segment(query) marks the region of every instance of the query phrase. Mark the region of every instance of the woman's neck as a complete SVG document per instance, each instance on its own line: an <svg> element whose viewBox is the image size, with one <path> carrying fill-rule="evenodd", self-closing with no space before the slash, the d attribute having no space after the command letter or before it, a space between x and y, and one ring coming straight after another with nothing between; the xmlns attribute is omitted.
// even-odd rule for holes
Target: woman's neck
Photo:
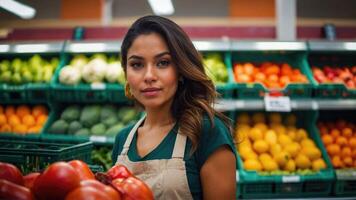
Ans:
<svg viewBox="0 0 356 200"><path fill-rule="evenodd" d="M146 118L144 124L145 127L150 128L158 127L162 127L166 126L171 125L175 122L175 118L173 116L171 112L170 107L166 107L162 108L157 108L159 109L154 108L146 109Z"/></svg>

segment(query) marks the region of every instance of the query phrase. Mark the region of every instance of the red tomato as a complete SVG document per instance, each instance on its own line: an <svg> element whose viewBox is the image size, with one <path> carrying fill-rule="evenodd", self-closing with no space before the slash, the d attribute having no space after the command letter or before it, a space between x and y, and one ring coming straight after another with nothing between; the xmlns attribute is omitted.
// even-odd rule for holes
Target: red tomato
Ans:
<svg viewBox="0 0 356 200"><path fill-rule="evenodd" d="M131 172L123 165L119 165L121 164L117 165L116 165L112 167L112 168L108 170L106 174L113 180L119 178L125 178L123 179L133 176Z"/></svg>
<svg viewBox="0 0 356 200"><path fill-rule="evenodd" d="M34 200L34 198L32 192L27 188L8 181L3 179L0 179L0 199L19 200Z"/></svg>
<svg viewBox="0 0 356 200"><path fill-rule="evenodd" d="M118 180L114 180L112 183L118 190L122 192L124 200L153 200L154 198L153 194L150 188L142 181L134 177L130 177L122 181Z"/></svg>
<svg viewBox="0 0 356 200"><path fill-rule="evenodd" d="M24 177L24 186L29 189L32 190L35 180L37 179L40 174L41 173L36 172L35 173L31 173L25 176Z"/></svg>
<svg viewBox="0 0 356 200"><path fill-rule="evenodd" d="M113 188L109 186L105 185L98 181L94 180L83 180L85 181L81 181L80 186L83 187L89 186L95 188L104 193L108 195L111 199L120 200L121 198L120 194Z"/></svg>
<svg viewBox="0 0 356 200"><path fill-rule="evenodd" d="M50 199L53 200L60 200L64 199L69 192L76 188L80 186L80 182L81 180L79 175L75 169L72 166L65 162L57 162L50 165L36 180L34 184L33 190L36 196L40 200Z"/></svg>
<svg viewBox="0 0 356 200"><path fill-rule="evenodd" d="M87 164L80 160L73 160L67 163L72 166L78 173L80 177L81 180L95 180L95 176L88 166Z"/></svg>
<svg viewBox="0 0 356 200"><path fill-rule="evenodd" d="M118 199L113 199L107 194L91 186L83 186L85 187L81 187L77 188L71 192L66 196L65 200L120 200L120 198Z"/></svg>
<svg viewBox="0 0 356 200"><path fill-rule="evenodd" d="M0 162L0 179L4 179L19 185L24 185L24 182L22 174L20 170L15 166L11 164L7 163Z"/></svg>

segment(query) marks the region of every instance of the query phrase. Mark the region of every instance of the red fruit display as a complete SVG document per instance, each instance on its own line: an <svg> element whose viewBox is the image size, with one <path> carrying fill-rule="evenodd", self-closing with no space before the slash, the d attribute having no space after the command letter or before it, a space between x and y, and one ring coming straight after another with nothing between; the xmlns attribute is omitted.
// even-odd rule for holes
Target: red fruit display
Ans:
<svg viewBox="0 0 356 200"><path fill-rule="evenodd" d="M328 83L345 84L348 88L355 89L356 87L356 66L351 67L353 68L345 67L335 67L325 66L321 68L313 65L312 70L314 77L318 83Z"/></svg>
<svg viewBox="0 0 356 200"><path fill-rule="evenodd" d="M24 185L24 180L21 171L15 166L11 164L7 163L0 162L0 179L3 179L19 185Z"/></svg>

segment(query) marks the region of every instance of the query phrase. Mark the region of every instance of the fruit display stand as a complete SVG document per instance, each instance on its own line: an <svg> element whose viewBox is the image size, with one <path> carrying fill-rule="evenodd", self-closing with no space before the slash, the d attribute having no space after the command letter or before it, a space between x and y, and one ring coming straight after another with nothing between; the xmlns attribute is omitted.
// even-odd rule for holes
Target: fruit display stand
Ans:
<svg viewBox="0 0 356 200"><path fill-rule="evenodd" d="M307 46L305 42L287 42L265 41L238 41L234 40L231 45L233 70L234 70L236 93L237 98L249 99L262 98L268 93L272 95L285 95L294 98L309 98L312 94L312 79L307 59ZM284 65L287 65L288 74L283 74ZM268 70L264 72L263 69L266 64L275 66L267 66ZM303 79L299 80L292 80L298 76L302 76ZM262 70L258 73L259 77L255 75L257 74L256 70ZM275 72L271 71L272 68L276 68ZM261 65L262 63L262 67L255 67L253 66ZM248 76L253 75L257 77L253 78ZM248 68L243 65L248 63ZM276 65L281 65L281 68Z"/></svg>
<svg viewBox="0 0 356 200"><path fill-rule="evenodd" d="M322 157L326 164L326 168L318 171L312 171L309 173L300 172L296 171L291 173L281 172L269 174L264 174L260 172L245 170L240 153L238 155L238 165L240 178L241 196L243 198L288 198L315 197L326 197L331 193L332 187L332 182L334 178L333 170L329 159L325 150L322 145L320 138L318 138L315 122L317 117L317 111L299 111L292 113L297 116L297 127L301 127L305 128L309 136L315 143L320 151L321 151ZM283 120L285 117L283 114L282 116Z"/></svg>
<svg viewBox="0 0 356 200"><path fill-rule="evenodd" d="M332 162L335 172L336 176L333 189L333 194L336 196L356 196L356 165L355 161L356 151L356 136L354 131L356 122L356 116L355 112L350 110L349 111L333 110L335 111L326 110L320 112L317 124L318 124L318 131L321 138L324 144L325 149L327 149L329 157Z"/></svg>
<svg viewBox="0 0 356 200"><path fill-rule="evenodd" d="M33 171L38 171L44 169L47 165L56 161L62 160L66 161L76 159L80 159L90 164L91 163L90 154L93 146L91 141L83 140L76 140L74 141L66 137L62 137L54 135L27 135L26 137L10 134L0 134L0 161L11 163L16 165L25 173Z"/></svg>
<svg viewBox="0 0 356 200"><path fill-rule="evenodd" d="M0 75L1 79L0 86L0 98L2 103L14 103L26 101L38 103L46 103L49 96L50 85L49 83L52 78L54 71L60 64L60 56L65 43L61 41L57 42L42 41L44 42L17 42L2 44L1 45L4 51L0 51L0 66L1 64Z"/></svg>
<svg viewBox="0 0 356 200"><path fill-rule="evenodd" d="M233 85L233 78L231 75L231 58L230 45L230 41L226 40L202 40L196 39L192 41L194 45L197 49L203 56L203 62L206 68L205 70L210 78L211 78L215 85L216 89L220 96L219 98L230 99L233 97L234 88Z"/></svg>
<svg viewBox="0 0 356 200"><path fill-rule="evenodd" d="M93 70L84 75L83 71L88 61L89 57L94 56L100 57L99 65L102 64L103 59L105 66L109 61L101 58L104 57L116 58L115 62L119 62L118 58L121 45L121 41L113 40L111 41L68 41L65 46L63 53L63 61L61 66L56 70L54 78L51 83L51 87L54 89L51 93L51 97L54 101L67 102L103 102L107 101L114 102L123 102L128 101L124 95L124 89L123 85L118 83L117 79L112 82L116 83L107 82L103 80L94 80L90 83L84 82L85 77L92 78L96 76L98 72ZM64 76L63 80L68 84L64 84L60 82L63 68L69 64L74 68L81 69L74 72L71 71ZM73 65L73 58L77 58L75 62ZM77 77L79 78L73 81L73 77ZM103 77L99 78L103 79Z"/></svg>
<svg viewBox="0 0 356 200"><path fill-rule="evenodd" d="M310 65L313 70L313 76L318 81L314 82L315 88L315 96L318 98L356 98L356 81L355 77L356 69L356 62L355 58L356 54L356 42L352 41L339 41L335 42L317 41L308 41L309 49L309 53L308 58Z"/></svg>

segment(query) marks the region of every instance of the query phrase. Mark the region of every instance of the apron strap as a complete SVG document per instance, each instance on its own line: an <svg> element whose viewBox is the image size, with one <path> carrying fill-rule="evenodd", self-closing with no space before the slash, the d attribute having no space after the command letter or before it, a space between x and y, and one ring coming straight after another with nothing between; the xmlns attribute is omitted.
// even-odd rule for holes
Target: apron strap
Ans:
<svg viewBox="0 0 356 200"><path fill-rule="evenodd" d="M179 129L178 132L175 143L173 151L172 158L178 158L183 159L184 157L185 148L186 144L187 136L185 135L180 134L180 133Z"/></svg>
<svg viewBox="0 0 356 200"><path fill-rule="evenodd" d="M136 133L136 132L138 128L141 124L145 118L145 116L141 118L135 125L131 130L124 144L124 145L123 149L120 155L127 155L129 148L135 133Z"/></svg>

